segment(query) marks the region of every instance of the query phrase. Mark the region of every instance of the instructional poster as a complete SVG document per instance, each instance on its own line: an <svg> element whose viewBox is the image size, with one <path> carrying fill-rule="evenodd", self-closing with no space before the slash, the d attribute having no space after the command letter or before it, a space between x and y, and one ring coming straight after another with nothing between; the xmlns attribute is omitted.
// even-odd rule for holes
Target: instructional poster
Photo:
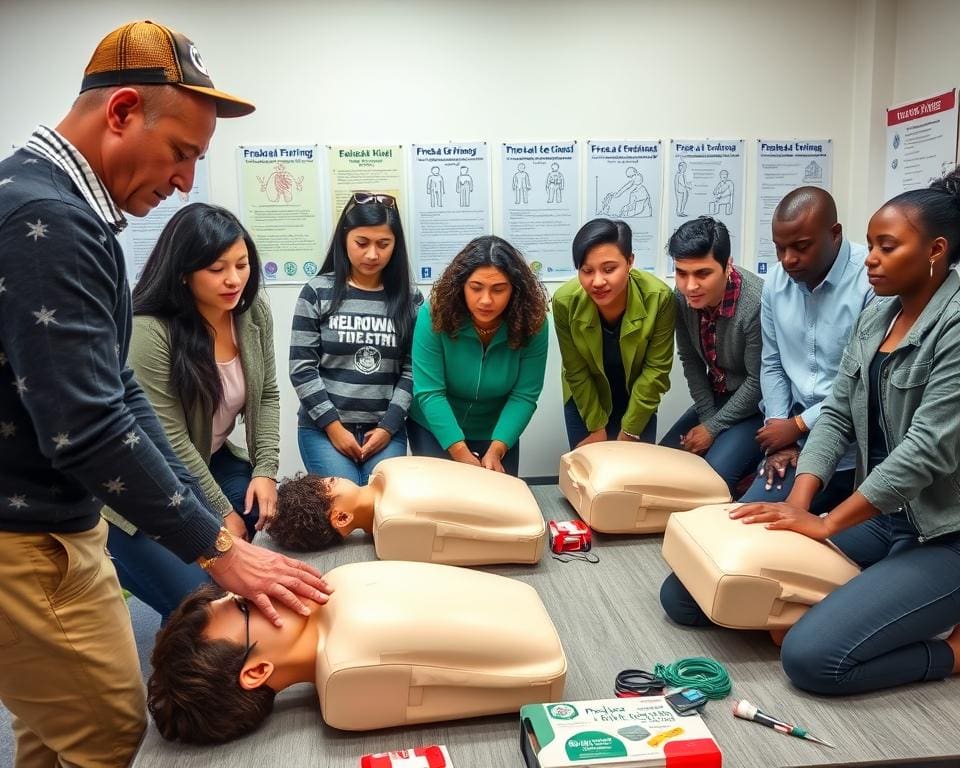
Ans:
<svg viewBox="0 0 960 768"><path fill-rule="evenodd" d="M123 249L129 283L132 287L138 281L143 268L158 239L160 234L173 215L187 205L193 203L210 201L208 160L204 157L198 160L196 164L192 189L185 193L178 190L164 200L145 217L128 217L128 225L118 239Z"/></svg>
<svg viewBox="0 0 960 768"><path fill-rule="evenodd" d="M708 215L722 221L730 232L731 252L737 263L742 261L742 241L741 234L744 205L744 140L690 139L692 140L671 140L671 159L668 171L669 217L669 229L666 239L684 222L702 215ZM668 257L668 275L674 274L673 260Z"/></svg>
<svg viewBox="0 0 960 768"><path fill-rule="evenodd" d="M412 215L414 248L410 251L418 255L417 276L420 282L432 282L437 279L455 255L472 239L491 232L490 169L487 143L446 143L442 144L413 144L410 149L412 185L409 198Z"/></svg>
<svg viewBox="0 0 960 768"><path fill-rule="evenodd" d="M889 199L904 191L926 187L933 181L952 171L956 165L957 155L958 117L956 88L933 97L887 110L886 182L885 187L886 198Z"/></svg>
<svg viewBox="0 0 960 768"><path fill-rule="evenodd" d="M378 146L364 145L360 146L329 146L327 154L330 184L331 222L334 227L352 193L360 191L389 194L396 198L402 218L406 218L407 212L403 206L404 167L401 145Z"/></svg>
<svg viewBox="0 0 960 768"><path fill-rule="evenodd" d="M625 221L631 227L633 238L634 266L639 270L655 271L663 243L661 228L661 182L663 159L661 140L621 140L621 141L588 142L587 175L587 219L601 217Z"/></svg>
<svg viewBox="0 0 960 768"><path fill-rule="evenodd" d="M788 192L802 186L815 186L830 191L832 183L832 164L833 152L832 141L828 139L759 139L758 144L758 155L756 197L756 233L757 255L756 272L764 277L776 262L776 253L771 234L771 225L775 208Z"/></svg>
<svg viewBox="0 0 960 768"><path fill-rule="evenodd" d="M240 207L243 221L256 243L265 280L274 283L302 283L317 274L322 259L321 220L319 201L318 147L314 145L270 145L266 146L239 146L237 152Z"/></svg>
<svg viewBox="0 0 960 768"><path fill-rule="evenodd" d="M574 275L570 246L580 224L579 203L578 145L576 141L555 142L506 143L502 145L501 191L502 223L505 239L521 251L541 280L564 280Z"/></svg>

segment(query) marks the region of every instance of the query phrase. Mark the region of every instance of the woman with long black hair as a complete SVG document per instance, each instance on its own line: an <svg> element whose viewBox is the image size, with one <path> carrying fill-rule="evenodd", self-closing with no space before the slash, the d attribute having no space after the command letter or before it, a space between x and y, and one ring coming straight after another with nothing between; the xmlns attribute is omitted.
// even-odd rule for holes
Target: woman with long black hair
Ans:
<svg viewBox="0 0 960 768"><path fill-rule="evenodd" d="M357 192L351 196L339 218L321 273L304 285L295 308L290 349L290 378L300 400L298 439L302 459L309 473L347 478L363 486L378 463L384 459L406 454L407 443L405 423L412 396L412 371L410 351L414 321L422 297L411 283L406 246L396 200L388 194Z"/></svg>
<svg viewBox="0 0 960 768"><path fill-rule="evenodd" d="M221 207L198 203L185 206L169 220L148 260L133 294L134 325L129 362L154 409L177 456L197 480L211 507L223 516L224 524L234 536L249 539L275 514L279 445L279 395L275 372L272 316L260 288L260 265L254 241L235 216ZM185 564L111 510L103 511L110 524L108 545L123 586L157 610L164 620L186 594L208 579L198 564ZM227 440L241 414L245 425L247 452Z"/></svg>

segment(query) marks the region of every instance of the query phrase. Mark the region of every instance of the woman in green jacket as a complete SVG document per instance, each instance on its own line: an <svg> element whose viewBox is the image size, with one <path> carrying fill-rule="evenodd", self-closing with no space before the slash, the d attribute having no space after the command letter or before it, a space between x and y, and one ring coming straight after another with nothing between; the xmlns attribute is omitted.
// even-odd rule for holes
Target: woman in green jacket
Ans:
<svg viewBox="0 0 960 768"><path fill-rule="evenodd" d="M197 481L210 507L224 518L224 524L234 536L249 539L271 519L276 509L276 479L279 457L279 394L275 373L272 318L264 297L259 293L260 265L253 240L233 214L219 207L193 203L174 215L162 232L133 293L134 324L129 363L154 408L174 451ZM208 578L197 564L185 564L110 509L102 513L109 523L108 545L123 586L166 617L188 593ZM250 456L227 439L242 414Z"/></svg>
<svg viewBox="0 0 960 768"><path fill-rule="evenodd" d="M545 291L521 255L508 242L494 235L475 238L457 255L432 288L429 304L420 309L413 340L413 402L408 423L408 436L413 454L445 457L517 476L519 468L519 438L532 416L543 385L548 345L547 302Z"/></svg>
<svg viewBox="0 0 960 768"><path fill-rule="evenodd" d="M652 274L633 270L632 233L627 223L598 217L581 227L573 242L573 261L579 275L558 288L551 303L562 360L562 378L565 420L570 449L594 442L613 439L656 442L656 413L663 395L667 391L673 358L676 305L671 289Z"/></svg>

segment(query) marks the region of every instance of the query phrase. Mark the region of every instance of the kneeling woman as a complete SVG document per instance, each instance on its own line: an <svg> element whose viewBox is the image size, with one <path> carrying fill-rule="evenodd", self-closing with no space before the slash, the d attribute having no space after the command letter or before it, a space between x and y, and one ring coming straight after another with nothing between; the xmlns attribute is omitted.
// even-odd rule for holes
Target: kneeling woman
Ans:
<svg viewBox="0 0 960 768"><path fill-rule="evenodd" d="M507 241L495 236L482 236L470 242L451 262L434 286L428 304L421 308L415 327L413 345L414 397L407 429L413 455L446 457L517 476L519 467L519 438L532 416L543 385L548 345L546 293L521 255Z"/></svg>
<svg viewBox="0 0 960 768"><path fill-rule="evenodd" d="M154 409L175 452L198 482L211 507L221 514L232 535L250 539L276 513L276 479L279 457L279 394L275 373L272 316L264 298L259 295L260 265L253 240L233 214L216 206L192 203L173 216L161 234L133 294L134 325L129 362ZM166 618L185 596L208 578L197 564L185 564L109 509L103 512L110 524L108 543L122 585ZM243 413L248 453L227 441L239 414Z"/></svg>
<svg viewBox="0 0 960 768"><path fill-rule="evenodd" d="M407 454L406 420L413 388L410 348L416 313L422 299L415 286L411 287L407 251L397 203L391 195L361 192L354 193L340 215L321 273L303 286L294 313L290 352L290 378L300 400L298 439L301 456L308 472L347 478L364 485L380 460ZM343 333L347 328L369 328L372 332Z"/></svg>
<svg viewBox="0 0 960 768"><path fill-rule="evenodd" d="M655 443L657 424L656 414L663 394L667 391L673 359L673 343L676 306L670 287L651 274L633 269L632 231L625 222L599 218L586 223L576 235L572 245L574 265L579 275L557 289L552 304L562 361L564 412L570 449L594 442L614 439Z"/></svg>
<svg viewBox="0 0 960 768"><path fill-rule="evenodd" d="M811 608L786 634L781 652L784 669L796 687L822 694L852 694L913 682L941 679L960 671L960 557L960 369L960 276L953 268L960 260L960 174L955 172L926 189L906 192L892 199L871 218L868 229L868 275L879 299L862 312L845 348L834 386L799 458L794 487L784 503L749 503L731 512L732 517L831 541L864 571ZM814 496L829 480L851 441L858 443L857 491L822 518L808 512ZM679 602L675 583L672 595L661 595L669 614L688 623L703 623L689 609L689 594ZM932 638L953 628L946 640Z"/></svg>

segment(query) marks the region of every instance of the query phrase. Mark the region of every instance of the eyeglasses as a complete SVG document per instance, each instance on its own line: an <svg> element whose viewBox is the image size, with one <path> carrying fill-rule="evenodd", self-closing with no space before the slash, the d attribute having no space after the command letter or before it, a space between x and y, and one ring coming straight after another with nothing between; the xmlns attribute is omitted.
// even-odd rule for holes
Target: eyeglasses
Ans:
<svg viewBox="0 0 960 768"><path fill-rule="evenodd" d="M233 600L244 617L245 629L245 651L241 662L241 666L245 664L255 644L250 642L250 610L245 598L234 594Z"/></svg>
<svg viewBox="0 0 960 768"><path fill-rule="evenodd" d="M379 203L389 208L397 208L397 203L396 198L391 195L383 193L374 193L362 191L352 193L350 208L356 205L363 205L375 202Z"/></svg>

